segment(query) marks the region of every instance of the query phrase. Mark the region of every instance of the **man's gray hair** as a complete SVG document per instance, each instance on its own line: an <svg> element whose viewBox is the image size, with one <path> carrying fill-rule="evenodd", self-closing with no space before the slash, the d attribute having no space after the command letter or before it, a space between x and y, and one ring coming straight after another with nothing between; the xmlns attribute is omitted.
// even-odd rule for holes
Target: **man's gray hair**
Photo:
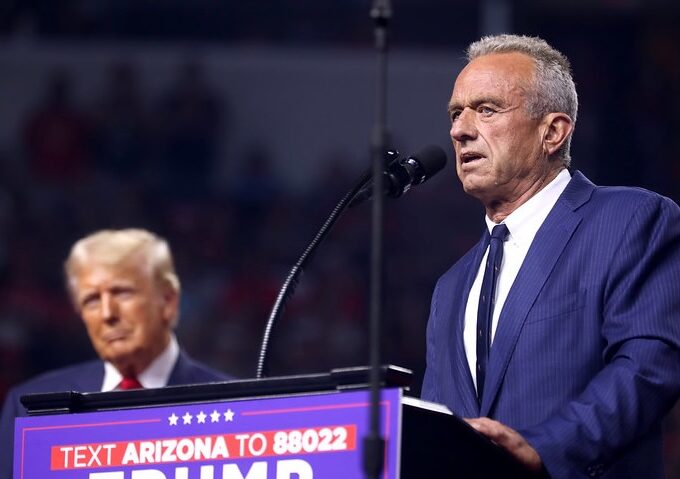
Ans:
<svg viewBox="0 0 680 479"><path fill-rule="evenodd" d="M541 38L507 34L493 36L486 36L471 44L467 51L467 60L471 61L481 56L497 53L521 53L533 58L535 65L535 72L532 88L528 96L528 113L535 118L539 118L548 113L555 112L565 113L571 118L573 126L577 122L578 100L575 84L572 77L570 64L567 58ZM562 161L567 168L571 163L570 150L572 131L564 143L555 154L554 158Z"/></svg>

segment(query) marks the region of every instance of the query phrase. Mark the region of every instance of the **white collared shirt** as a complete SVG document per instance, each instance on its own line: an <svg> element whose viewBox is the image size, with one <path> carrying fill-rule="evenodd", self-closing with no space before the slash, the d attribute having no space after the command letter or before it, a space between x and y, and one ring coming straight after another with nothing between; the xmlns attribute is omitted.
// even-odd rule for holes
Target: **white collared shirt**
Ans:
<svg viewBox="0 0 680 479"><path fill-rule="evenodd" d="M165 349L137 378L144 388L157 388L166 386L170 376L179 356L179 348L177 340L174 334L172 334L168 345ZM116 389L123 378L120 372L110 362L104 362L104 377L101 391L111 391Z"/></svg>
<svg viewBox="0 0 680 479"><path fill-rule="evenodd" d="M509 233L507 240L503 244L503 257L495 291L495 304L492 316L491 335L492 343L496 331L499 317L508 294L537 232L540 227L571 179L570 173L565 168L547 185L527 201L506 217L503 222L508 227ZM469 367L476 389L476 345L477 315L480 292L488 250L488 246L479 267L466 304L464 332L464 344ZM486 223L490 233L496 224L486 216Z"/></svg>

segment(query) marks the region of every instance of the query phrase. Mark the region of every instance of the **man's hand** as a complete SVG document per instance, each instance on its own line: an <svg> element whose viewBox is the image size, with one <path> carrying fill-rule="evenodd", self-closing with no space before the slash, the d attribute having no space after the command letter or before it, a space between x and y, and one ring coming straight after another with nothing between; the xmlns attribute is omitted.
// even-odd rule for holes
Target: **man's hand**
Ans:
<svg viewBox="0 0 680 479"><path fill-rule="evenodd" d="M532 471L539 473L544 469L540 457L534 448L530 446L522 436L515 430L497 421L484 417L479 418L467 419L464 420L479 432L510 452L516 458L525 465Z"/></svg>

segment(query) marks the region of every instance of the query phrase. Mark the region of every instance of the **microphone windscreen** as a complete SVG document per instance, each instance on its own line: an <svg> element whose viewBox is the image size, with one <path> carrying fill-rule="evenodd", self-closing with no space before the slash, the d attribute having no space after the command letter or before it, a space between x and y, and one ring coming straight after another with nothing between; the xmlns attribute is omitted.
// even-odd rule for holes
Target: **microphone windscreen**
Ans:
<svg viewBox="0 0 680 479"><path fill-rule="evenodd" d="M443 149L436 145L429 145L420 149L411 155L410 158L415 159L420 165L424 176L421 182L425 181L443 169L447 161L447 157Z"/></svg>

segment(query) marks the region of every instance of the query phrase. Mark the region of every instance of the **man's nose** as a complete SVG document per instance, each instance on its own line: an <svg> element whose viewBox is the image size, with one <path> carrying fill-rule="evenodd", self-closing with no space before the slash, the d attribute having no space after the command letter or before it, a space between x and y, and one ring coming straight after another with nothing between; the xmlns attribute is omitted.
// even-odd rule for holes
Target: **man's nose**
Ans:
<svg viewBox="0 0 680 479"><path fill-rule="evenodd" d="M452 121L450 133L451 138L456 141L461 142L475 138L477 133L475 124L474 111L469 108L464 108L458 115L456 119Z"/></svg>
<svg viewBox="0 0 680 479"><path fill-rule="evenodd" d="M104 320L111 320L117 317L118 309L117 304L115 298L110 294L106 293L102 295L101 302L101 315Z"/></svg>

